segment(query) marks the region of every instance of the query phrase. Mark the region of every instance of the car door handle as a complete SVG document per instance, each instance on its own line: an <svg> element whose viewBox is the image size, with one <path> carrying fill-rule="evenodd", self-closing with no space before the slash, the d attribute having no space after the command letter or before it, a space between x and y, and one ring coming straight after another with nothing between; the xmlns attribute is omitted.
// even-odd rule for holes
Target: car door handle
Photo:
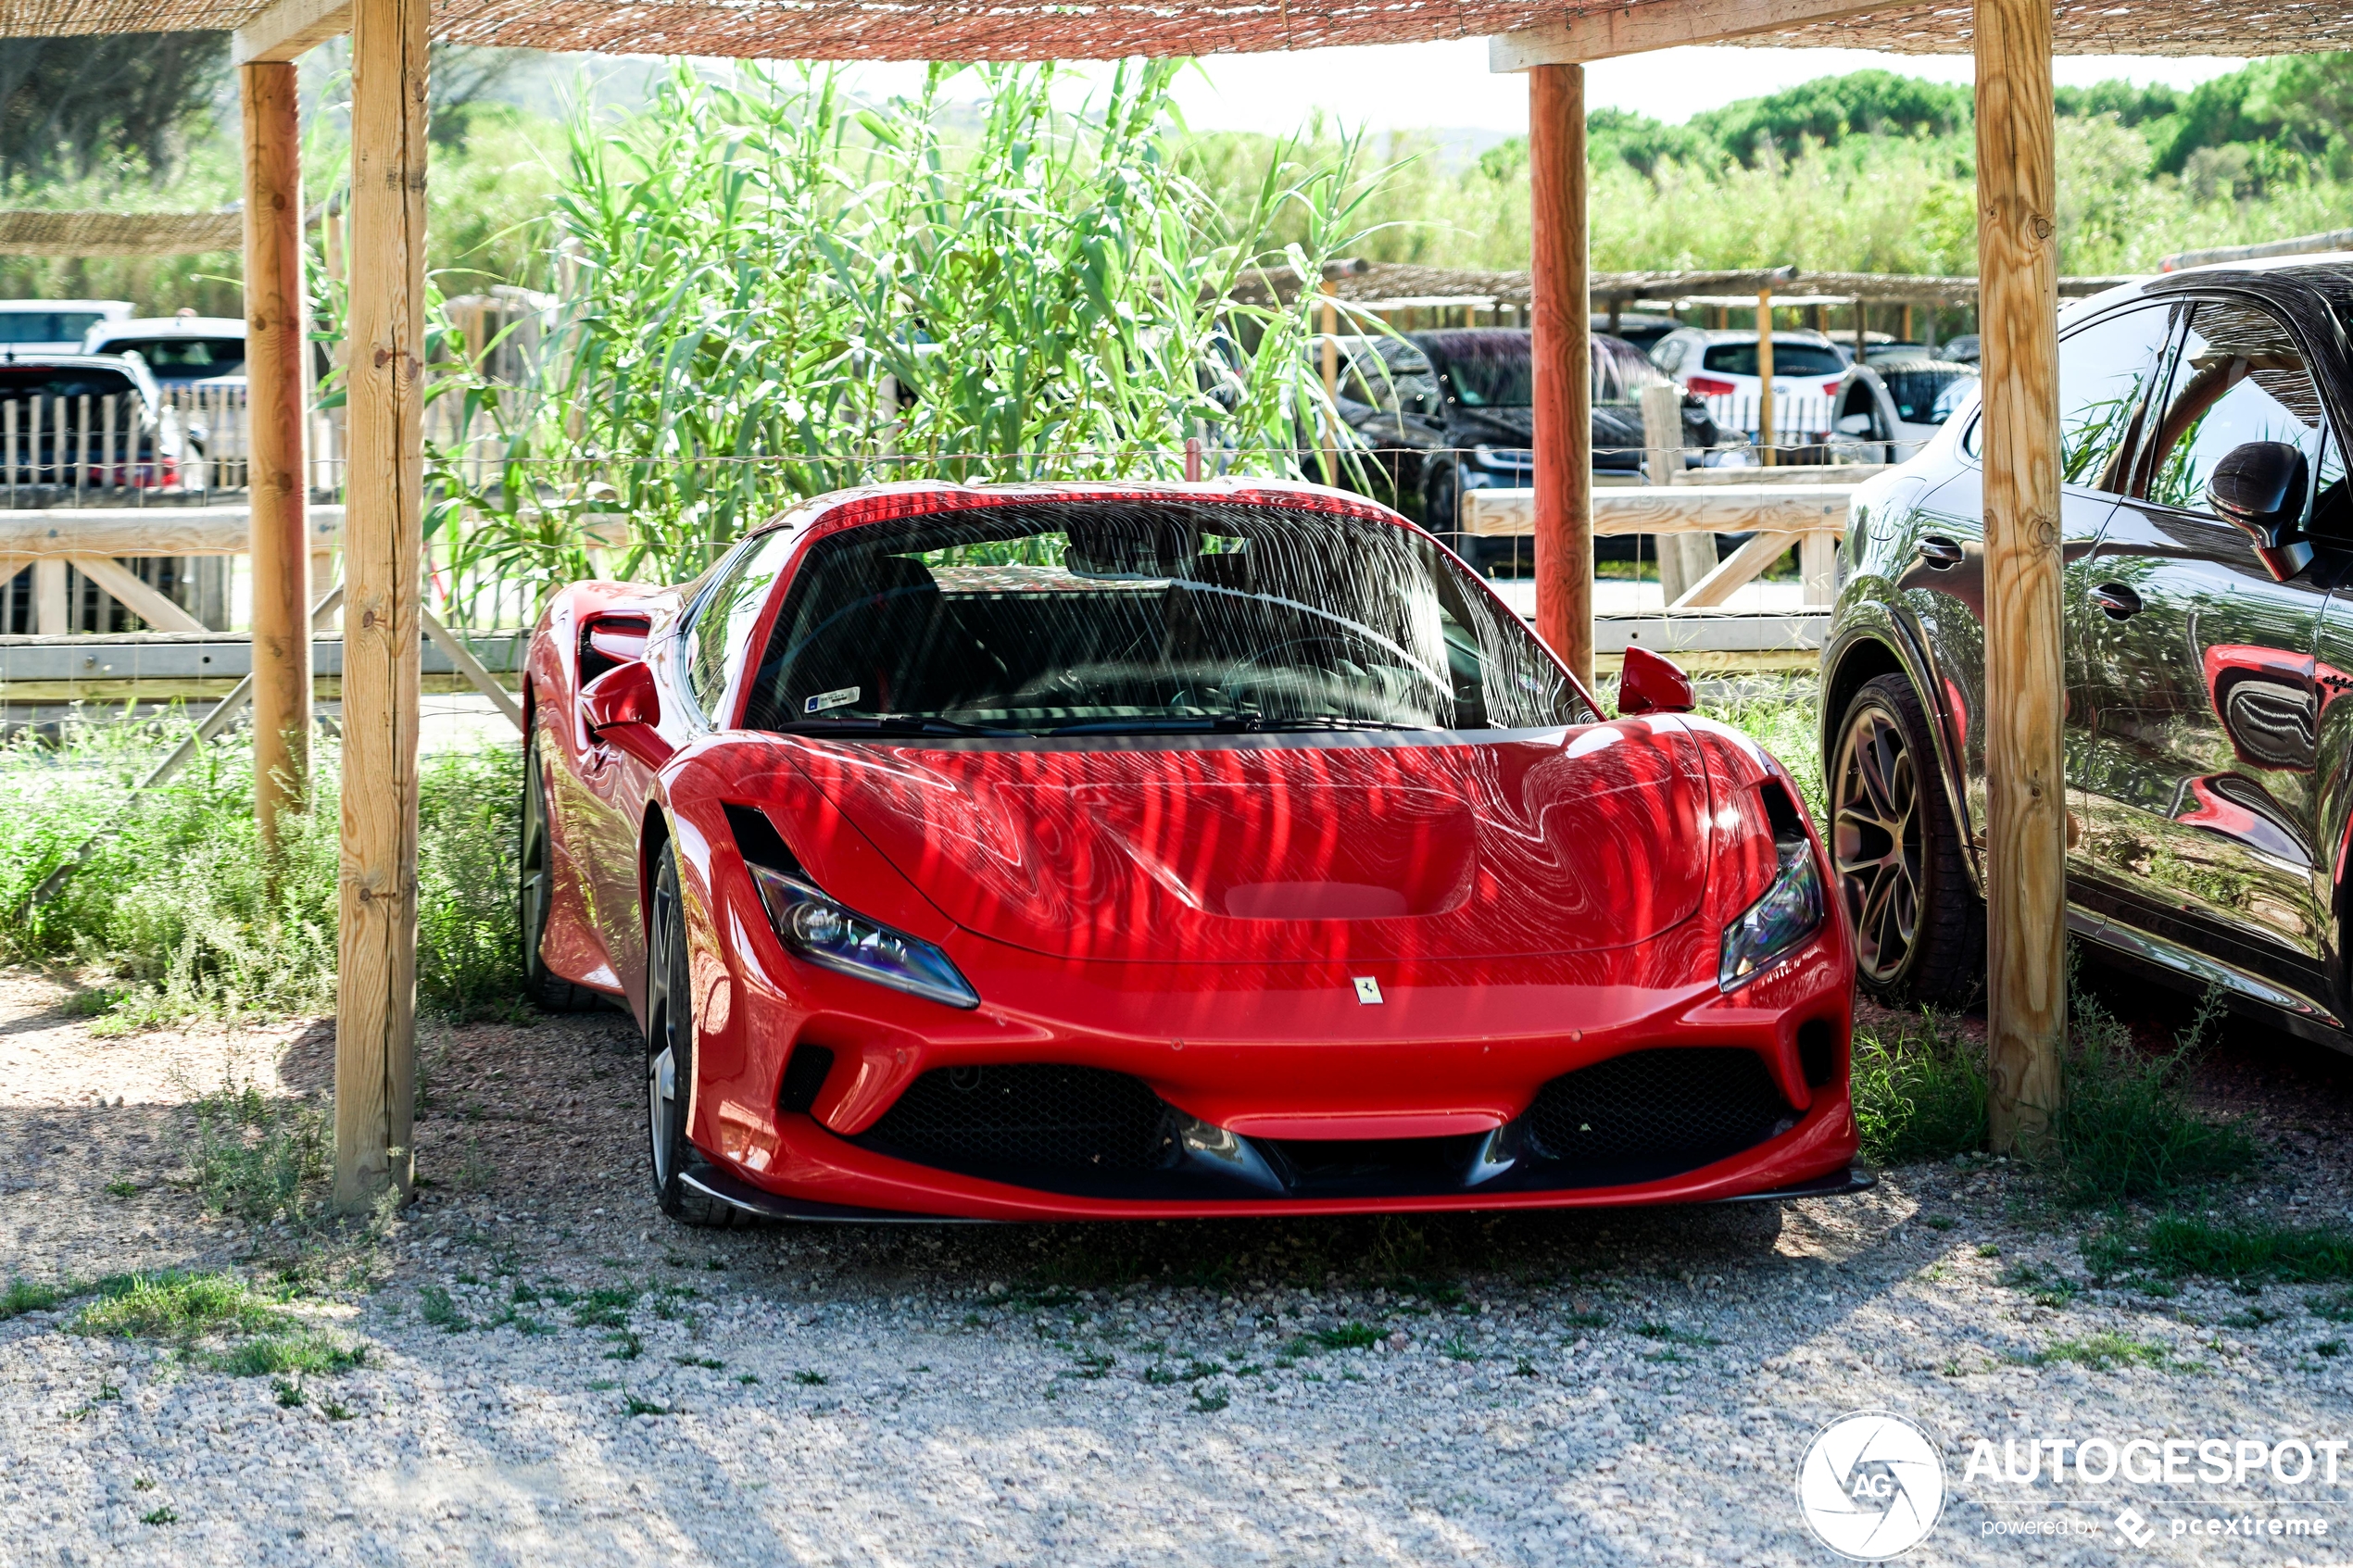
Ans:
<svg viewBox="0 0 2353 1568"><path fill-rule="evenodd" d="M1966 558L1965 548L1956 541L1941 536L1930 535L1919 539L1917 547L1918 555L1933 570L1949 570L1963 563Z"/></svg>
<svg viewBox="0 0 2353 1568"><path fill-rule="evenodd" d="M2090 592L2090 598L2109 619L2120 621L2128 618L2143 609L2143 601L2135 592L2124 584L2111 583L2095 585Z"/></svg>

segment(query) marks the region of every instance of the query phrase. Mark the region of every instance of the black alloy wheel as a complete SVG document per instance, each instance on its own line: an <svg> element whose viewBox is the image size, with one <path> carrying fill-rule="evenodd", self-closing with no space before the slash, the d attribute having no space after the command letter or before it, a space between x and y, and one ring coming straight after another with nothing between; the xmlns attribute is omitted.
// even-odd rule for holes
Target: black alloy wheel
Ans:
<svg viewBox="0 0 2353 1568"><path fill-rule="evenodd" d="M647 1069L650 1168L659 1206L668 1217L694 1226L726 1227L746 1218L742 1212L686 1184L682 1177L699 1160L687 1135L694 1076L694 1031L690 985L691 969L675 856L665 847L655 884L648 946Z"/></svg>
<svg viewBox="0 0 2353 1568"><path fill-rule="evenodd" d="M1830 762L1831 849L1834 874L1855 936L1858 983L1867 993L1886 1006L1968 1005L1983 987L1984 906L1969 880L1962 837L1950 808L1926 715L1907 678L1892 673L1868 682L1849 702Z"/></svg>
<svg viewBox="0 0 2353 1568"><path fill-rule="evenodd" d="M539 738L535 726L526 746L519 855L519 931L525 993L543 1010L561 1012L591 1010L603 1005L603 997L550 972L540 954L552 907L553 853L549 836L547 782Z"/></svg>

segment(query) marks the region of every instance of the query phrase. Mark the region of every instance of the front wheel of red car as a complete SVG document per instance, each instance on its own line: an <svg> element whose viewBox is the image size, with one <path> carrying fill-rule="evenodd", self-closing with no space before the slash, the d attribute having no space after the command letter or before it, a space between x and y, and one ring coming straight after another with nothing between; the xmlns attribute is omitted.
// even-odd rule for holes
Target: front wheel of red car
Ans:
<svg viewBox="0 0 2353 1568"><path fill-rule="evenodd" d="M694 1037L688 951L675 859L665 847L655 884L648 934L647 1029L650 1164L658 1202L664 1214L690 1225L723 1227L738 1222L741 1212L686 1184L682 1177L698 1158L687 1135L694 1070Z"/></svg>
<svg viewBox="0 0 2353 1568"><path fill-rule="evenodd" d="M1864 684L1849 703L1831 761L1831 851L1840 893L1855 932L1857 980L1870 997L1887 1006L1969 1005L1983 986L1984 907L1968 877L1964 843L1943 781L1927 715L1906 678L1889 673Z"/></svg>

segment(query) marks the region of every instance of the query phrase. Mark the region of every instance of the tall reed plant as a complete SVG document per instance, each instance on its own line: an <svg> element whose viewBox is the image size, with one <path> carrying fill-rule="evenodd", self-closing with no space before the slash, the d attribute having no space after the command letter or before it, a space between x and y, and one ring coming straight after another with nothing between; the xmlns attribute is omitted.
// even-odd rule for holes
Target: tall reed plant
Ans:
<svg viewBox="0 0 2353 1568"><path fill-rule="evenodd" d="M495 427L496 461L485 480L455 451L431 451L437 500L431 519L467 570L551 583L591 571L590 546L608 546L607 571L677 581L696 575L747 528L799 497L899 477L967 482L1176 477L1189 437L1202 440L1212 471L1322 474L1329 409L1306 349L1316 325L1314 290L1244 289L1276 273L1313 278L1359 239L1365 203L1376 190L1352 143L1308 169L1277 154L1243 192L1214 195L1178 169L1173 61L1121 66L1100 96L1073 110L1056 106L1068 76L1051 65L932 66L919 92L868 107L848 101L829 69L747 68L730 83L675 69L645 112L614 128L585 111L575 119L556 221L564 300L531 386L494 387L471 368L484 350L444 324L434 396L462 399L460 424ZM978 124L965 126L949 91L978 75Z"/></svg>

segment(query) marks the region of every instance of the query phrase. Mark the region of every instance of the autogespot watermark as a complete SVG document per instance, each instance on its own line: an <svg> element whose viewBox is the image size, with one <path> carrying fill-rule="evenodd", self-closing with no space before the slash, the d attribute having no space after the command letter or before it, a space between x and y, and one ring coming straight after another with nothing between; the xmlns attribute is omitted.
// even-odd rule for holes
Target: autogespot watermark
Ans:
<svg viewBox="0 0 2353 1568"><path fill-rule="evenodd" d="M2121 1488L2261 1486L2272 1491L2353 1486L2353 1438L2118 1438L2095 1436L1972 1439L1960 1481L1982 1505L2004 1501L1999 1489L2069 1486L2076 1501L2100 1502L2099 1516L2060 1513L1982 1519L1981 1536L2024 1544L2059 1538L2105 1540L2120 1552L2138 1553L2164 1537L2202 1542L2210 1538L2326 1539L2334 1534L2329 1518L2297 1510L2272 1512L2273 1497L2259 1509L2204 1500L2126 1499ZM1799 1465L1797 1499L1806 1525L1826 1548L1851 1560L1878 1562L1901 1555L1930 1537L1944 1511L1948 1481L1939 1448L1921 1427L1894 1412L1869 1409L1841 1416L1817 1434Z"/></svg>

